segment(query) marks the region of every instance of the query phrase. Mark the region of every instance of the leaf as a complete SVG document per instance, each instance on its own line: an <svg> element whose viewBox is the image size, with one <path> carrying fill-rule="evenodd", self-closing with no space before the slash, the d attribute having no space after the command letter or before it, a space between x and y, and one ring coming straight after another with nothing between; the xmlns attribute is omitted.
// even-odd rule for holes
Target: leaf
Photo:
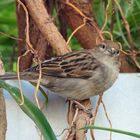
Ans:
<svg viewBox="0 0 140 140"><path fill-rule="evenodd" d="M41 86L39 86L39 90L45 98L46 99L46 103L48 103L48 96L44 90ZM30 82L34 87L36 87L36 83Z"/></svg>
<svg viewBox="0 0 140 140"><path fill-rule="evenodd" d="M42 134L43 135L45 140L56 140L55 134L54 133L50 125L42 112L30 101L24 96L24 103L23 105L19 105L20 102L21 104L21 98L19 89L15 87L13 87L5 82L1 80L0 81L0 87L1 87L8 91L10 94L15 100L23 111L32 119L40 130Z"/></svg>
<svg viewBox="0 0 140 140"><path fill-rule="evenodd" d="M81 130L86 129L84 130L91 129L96 129L100 130L113 132L122 134L134 137L139 138L140 138L140 134L134 133L127 131L117 129L111 128L102 127L96 126L86 126L78 130Z"/></svg>
<svg viewBox="0 0 140 140"><path fill-rule="evenodd" d="M0 2L0 6L6 6L12 3L15 3L15 0L8 0L4 1L6 0L1 0Z"/></svg>

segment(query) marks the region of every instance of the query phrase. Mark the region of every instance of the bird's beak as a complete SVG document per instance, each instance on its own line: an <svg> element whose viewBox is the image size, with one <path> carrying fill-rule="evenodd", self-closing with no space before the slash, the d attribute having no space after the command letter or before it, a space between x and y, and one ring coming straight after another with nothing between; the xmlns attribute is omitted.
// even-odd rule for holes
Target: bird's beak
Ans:
<svg viewBox="0 0 140 140"><path fill-rule="evenodd" d="M110 54L114 55L113 54L115 53L115 49L113 48L111 48L107 50L111 53Z"/></svg>
<svg viewBox="0 0 140 140"><path fill-rule="evenodd" d="M116 53L115 52L115 49L113 48L111 48L112 54Z"/></svg>

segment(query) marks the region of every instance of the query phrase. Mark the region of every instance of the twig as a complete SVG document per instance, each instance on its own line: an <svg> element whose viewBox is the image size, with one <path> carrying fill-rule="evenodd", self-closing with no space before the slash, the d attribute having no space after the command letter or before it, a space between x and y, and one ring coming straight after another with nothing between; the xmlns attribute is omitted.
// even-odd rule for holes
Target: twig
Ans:
<svg viewBox="0 0 140 140"><path fill-rule="evenodd" d="M110 126L110 128L112 128L112 124L110 118L109 120L109 116L108 116L106 108L104 103L102 99L101 102L103 106L105 114ZM110 132L110 140L112 140L112 132Z"/></svg>
<svg viewBox="0 0 140 140"><path fill-rule="evenodd" d="M127 33L128 40L131 47L131 50L134 50L134 46L133 41L131 36L130 29L128 22L125 17L125 15L118 1L119 0L114 0L114 1L118 8L122 17L124 23Z"/></svg>
<svg viewBox="0 0 140 140"><path fill-rule="evenodd" d="M96 118L99 107L102 100L103 93L101 96L100 94L98 101L94 112L90 121L90 125L94 125L95 123ZM91 128L90 132L93 140L95 140L94 134L94 130L92 129Z"/></svg>
<svg viewBox="0 0 140 140"><path fill-rule="evenodd" d="M17 73L18 83L21 95L21 101L20 105L23 105L24 103L23 91L22 88L21 83L20 74L19 65L21 57L23 57L27 55L28 52L29 54L30 50L27 50L24 54L18 57L17 64Z"/></svg>
<svg viewBox="0 0 140 140"><path fill-rule="evenodd" d="M68 131L70 129L66 128L65 129L64 128L60 134L56 135L56 137L60 137L66 130Z"/></svg>
<svg viewBox="0 0 140 140"><path fill-rule="evenodd" d="M86 21L87 23L87 21L92 22L93 20L93 18L88 17L79 9L74 5L73 4L68 1L70 0L66 0L66 4L70 6L71 7L84 18L84 22ZM101 32L103 31L99 31L99 30L95 25L91 24L93 27L94 25L94 27L99 35L99 38L100 36L101 40L105 40L104 39ZM82 26L81 24L79 27ZM84 23L82 24L84 25ZM96 41L97 42L97 38ZM98 43L96 43L96 44L97 44Z"/></svg>
<svg viewBox="0 0 140 140"><path fill-rule="evenodd" d="M14 40L21 41L21 42L25 42L28 47L29 45L27 41L26 43L26 40L21 39L23 38L17 38L10 35L6 33L0 31L0 35L1 34L5 36Z"/></svg>
<svg viewBox="0 0 140 140"><path fill-rule="evenodd" d="M137 55L138 56L140 52L138 52L140 51L136 52L133 50L132 50L128 53L123 50L122 47L121 43L119 42L118 42L121 48L121 50L120 48L121 52L128 56L130 56L138 68L140 69L140 65L137 59Z"/></svg>
<svg viewBox="0 0 140 140"><path fill-rule="evenodd" d="M111 19L110 28L112 34L113 32L113 31L115 20L115 14L116 14L114 5L114 1L112 1L112 5L111 14Z"/></svg>
<svg viewBox="0 0 140 140"><path fill-rule="evenodd" d="M0 31L0 35L1 34L9 38L20 41L25 41L23 39L17 38L10 35L6 33Z"/></svg>
<svg viewBox="0 0 140 140"><path fill-rule="evenodd" d="M26 33L25 32L26 36L26 42L28 42L28 46L31 51L34 52L35 52L35 49L33 48L31 42L30 44L29 30L29 16L26 6L19 0L16 1L23 7L23 8L25 12L26 16L25 15L26 19L26 27L25 31Z"/></svg>
<svg viewBox="0 0 140 140"><path fill-rule="evenodd" d="M18 83L20 91L21 97L21 101L20 105L23 105L24 103L23 91L22 88L20 78L19 66L20 58L22 57L18 57L17 64L17 73Z"/></svg>
<svg viewBox="0 0 140 140"><path fill-rule="evenodd" d="M66 4L73 8L75 11L85 19L91 21L93 21L93 19L89 17L88 17L80 10L74 5L73 4L68 1L70 0L66 0Z"/></svg>
<svg viewBox="0 0 140 140"><path fill-rule="evenodd" d="M136 56L133 56L132 58L138 68L140 69L140 65L137 60Z"/></svg>
<svg viewBox="0 0 140 140"><path fill-rule="evenodd" d="M105 11L105 20L103 25L101 29L101 31L103 31L107 23L108 14L108 10L110 5L111 0L108 0L108 1Z"/></svg>
<svg viewBox="0 0 140 140"><path fill-rule="evenodd" d="M76 108L74 116L69 129L67 133L63 139L61 140L67 140L73 133L73 129L72 129L77 118L79 110L80 109Z"/></svg>
<svg viewBox="0 0 140 140"><path fill-rule="evenodd" d="M71 34L66 43L66 47L68 45L71 39L76 32L86 25L86 21L84 19L84 23L77 27Z"/></svg>
<svg viewBox="0 0 140 140"><path fill-rule="evenodd" d="M42 74L41 63L39 59L38 58L39 70L39 77L37 81L37 83L34 94L35 100L38 107L40 110L40 107L37 95L38 94L38 90L40 85Z"/></svg>
<svg viewBox="0 0 140 140"><path fill-rule="evenodd" d="M108 31L102 31L102 34L108 34L110 36L110 40L113 41L113 37L112 34Z"/></svg>
<svg viewBox="0 0 140 140"><path fill-rule="evenodd" d="M73 125L76 120L78 113L79 109L77 107L75 113L73 120L71 124L72 127Z"/></svg>

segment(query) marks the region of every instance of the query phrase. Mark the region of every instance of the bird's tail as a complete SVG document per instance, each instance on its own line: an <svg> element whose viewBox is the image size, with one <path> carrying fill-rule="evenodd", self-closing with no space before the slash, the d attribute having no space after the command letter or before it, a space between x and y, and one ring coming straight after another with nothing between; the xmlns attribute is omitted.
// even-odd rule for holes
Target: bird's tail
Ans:
<svg viewBox="0 0 140 140"><path fill-rule="evenodd" d="M34 73L28 72L20 72L19 75L20 75L20 79L23 80L31 80L38 79L38 74L36 73L32 74ZM18 78L17 73L5 73L4 75L0 75L0 80L17 80Z"/></svg>
<svg viewBox="0 0 140 140"><path fill-rule="evenodd" d="M0 75L0 80L16 80L17 78L17 74L15 73L5 73L4 75ZM21 72L20 74L20 78L22 74L23 75Z"/></svg>

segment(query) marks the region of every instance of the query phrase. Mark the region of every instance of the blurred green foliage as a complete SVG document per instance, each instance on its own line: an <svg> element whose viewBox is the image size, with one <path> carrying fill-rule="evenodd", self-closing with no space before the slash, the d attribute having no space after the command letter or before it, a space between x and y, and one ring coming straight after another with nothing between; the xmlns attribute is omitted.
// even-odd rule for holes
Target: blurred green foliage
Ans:
<svg viewBox="0 0 140 140"><path fill-rule="evenodd" d="M16 11L15 5L15 1L13 0L1 0L0 3L0 32L3 32L11 36L17 37L17 29L16 18L16 14L15 9ZM4 61L6 71L9 70L15 70L15 62L17 54L16 43L16 41L4 35L0 34L0 56L2 57L3 63Z"/></svg>
<svg viewBox="0 0 140 140"><path fill-rule="evenodd" d="M125 16L129 24L130 28L130 30L134 44L135 48L138 49L140 45L140 38L139 40L140 32L140 17L139 19L140 13L140 1L131 0L127 0L123 1L124 0L119 0L119 4L121 5L123 12L124 10ZM111 32L111 24L113 20L114 22L112 33L114 41L115 40L121 42L125 50L130 48L130 46L127 39L127 32L126 32L124 24L120 14L116 5L115 6L111 6L114 5L113 0L111 0L111 2L108 13L108 21L105 30ZM94 0L93 11L94 9L94 15L96 19L99 26L102 27L103 23L104 23L105 15L105 9L107 2L107 0L104 1L100 0ZM114 13L114 15L111 14ZM113 11L111 10L114 9Z"/></svg>
<svg viewBox="0 0 140 140"><path fill-rule="evenodd" d="M130 28L131 33L135 48L137 49L139 48L140 40L139 38L140 34L140 1L131 0L127 0L123 1L124 0L119 0L119 2L125 14L127 21L129 22ZM127 34L124 26L123 21L117 7L113 5L113 0L111 0L111 2L108 13L108 21L106 26L105 29L113 34L114 41L118 41L122 43L124 49L127 50L131 47L130 46L127 39ZM17 36L17 32L16 15L15 0L0 0L0 10L1 8L0 15L0 32L3 32L15 37ZM6 72L7 71L15 70L16 59L17 54L16 41L5 36L1 34L0 35L0 57L1 55L5 65ZM104 22L105 14L104 15L105 8L107 4L107 0L101 1L103 0L94 0L93 7L93 15L94 15L99 26L102 27L102 26ZM70 43L70 47L71 46L73 50L77 50L81 48L77 40L73 37ZM71 33L71 31L69 28L68 31L68 37ZM111 26L111 25L113 22L113 30ZM109 39L109 36L106 35L106 38ZM112 12L112 7L114 7L114 9ZM112 13L113 11L114 15L112 17Z"/></svg>

